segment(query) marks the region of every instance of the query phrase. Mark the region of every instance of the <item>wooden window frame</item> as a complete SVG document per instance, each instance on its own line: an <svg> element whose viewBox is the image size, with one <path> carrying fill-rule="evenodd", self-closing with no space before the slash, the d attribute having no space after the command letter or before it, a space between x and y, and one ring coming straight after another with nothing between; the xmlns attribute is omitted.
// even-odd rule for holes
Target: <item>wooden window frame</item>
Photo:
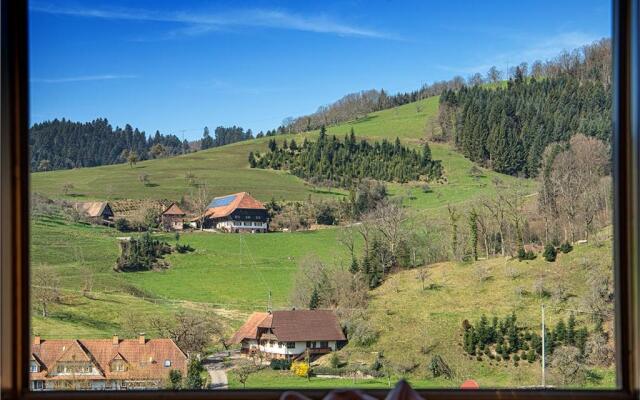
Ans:
<svg viewBox="0 0 640 400"><path fill-rule="evenodd" d="M176 392L161 391L105 392L34 392L29 389L30 310L29 305L29 172L28 145L28 4L22 0L0 0L1 13L0 26L1 46L0 191L0 386L2 399L205 399L277 399L283 391L271 390ZM427 399L533 399L542 398L565 399L638 399L640 386L640 353L639 297L640 225L638 214L640 206L640 0L613 0L613 99L614 143L613 147L615 207L614 212L614 245L616 318L615 322L617 375L618 389L602 391L491 389L468 391L445 389L420 391ZM321 399L328 390L299 390L308 397ZM381 398L387 394L387 390L367 390L369 394Z"/></svg>

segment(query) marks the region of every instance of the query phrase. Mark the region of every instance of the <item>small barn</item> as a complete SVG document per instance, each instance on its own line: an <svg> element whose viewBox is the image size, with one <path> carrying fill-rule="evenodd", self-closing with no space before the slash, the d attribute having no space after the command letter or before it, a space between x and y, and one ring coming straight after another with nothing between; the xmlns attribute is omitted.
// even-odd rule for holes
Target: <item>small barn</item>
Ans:
<svg viewBox="0 0 640 400"><path fill-rule="evenodd" d="M109 223L113 221L114 213L111 206L108 202L80 202L82 203L77 203L73 206L79 213L89 220L94 223Z"/></svg>
<svg viewBox="0 0 640 400"><path fill-rule="evenodd" d="M174 202L162 212L161 217L161 222L163 229L169 231L182 230L184 226L184 218L186 214L178 205L178 204Z"/></svg>

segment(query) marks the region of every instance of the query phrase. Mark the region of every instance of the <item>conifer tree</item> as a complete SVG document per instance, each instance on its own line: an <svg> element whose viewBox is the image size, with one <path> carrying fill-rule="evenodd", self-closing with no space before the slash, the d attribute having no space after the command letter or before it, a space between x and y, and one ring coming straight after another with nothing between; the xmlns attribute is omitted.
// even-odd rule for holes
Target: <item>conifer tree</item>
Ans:
<svg viewBox="0 0 640 400"><path fill-rule="evenodd" d="M318 291L317 286L314 286L309 303L309 308L310 310L314 310L318 308L319 304L319 295Z"/></svg>

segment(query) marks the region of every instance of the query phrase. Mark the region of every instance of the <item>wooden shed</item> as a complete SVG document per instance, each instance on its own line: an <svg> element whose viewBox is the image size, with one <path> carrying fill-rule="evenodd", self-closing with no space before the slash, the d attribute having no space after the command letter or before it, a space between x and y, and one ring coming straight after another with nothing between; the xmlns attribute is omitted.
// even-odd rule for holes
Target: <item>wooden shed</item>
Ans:
<svg viewBox="0 0 640 400"><path fill-rule="evenodd" d="M185 213L178 205L178 204L174 202L166 208L161 215L161 222L163 229L168 231L183 230Z"/></svg>

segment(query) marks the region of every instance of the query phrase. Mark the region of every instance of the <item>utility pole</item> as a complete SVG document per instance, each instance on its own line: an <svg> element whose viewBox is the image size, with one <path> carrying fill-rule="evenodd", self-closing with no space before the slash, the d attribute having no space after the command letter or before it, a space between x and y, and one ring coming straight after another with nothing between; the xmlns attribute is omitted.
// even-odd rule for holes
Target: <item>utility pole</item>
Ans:
<svg viewBox="0 0 640 400"><path fill-rule="evenodd" d="M545 385L545 338L546 334L545 327L545 321L544 304L541 305L542 325L542 386L544 389Z"/></svg>

